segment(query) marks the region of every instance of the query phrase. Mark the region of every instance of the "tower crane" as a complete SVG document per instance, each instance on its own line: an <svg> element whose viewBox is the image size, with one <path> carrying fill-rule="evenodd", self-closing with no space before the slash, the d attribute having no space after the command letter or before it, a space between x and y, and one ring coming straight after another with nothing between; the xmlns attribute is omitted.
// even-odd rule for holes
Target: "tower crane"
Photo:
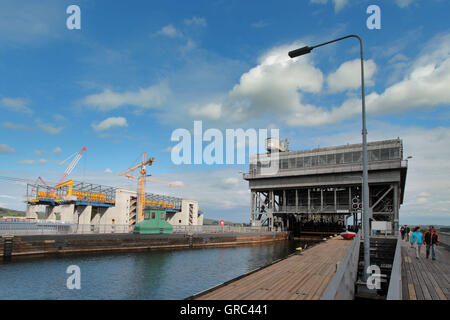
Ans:
<svg viewBox="0 0 450 320"><path fill-rule="evenodd" d="M142 162L120 173L119 176L126 175L124 176L130 179L136 179L138 182L137 210L136 224L142 221L144 216L143 214L145 206L145 182L148 181L165 184L173 186L180 186L180 187L184 186L183 184L174 182L168 182L149 178L147 177L151 175L147 175L146 166L150 166L155 161L154 157L146 159L146 154L144 151L142 159ZM140 168L139 175L138 177L133 176L128 173L137 169Z"/></svg>

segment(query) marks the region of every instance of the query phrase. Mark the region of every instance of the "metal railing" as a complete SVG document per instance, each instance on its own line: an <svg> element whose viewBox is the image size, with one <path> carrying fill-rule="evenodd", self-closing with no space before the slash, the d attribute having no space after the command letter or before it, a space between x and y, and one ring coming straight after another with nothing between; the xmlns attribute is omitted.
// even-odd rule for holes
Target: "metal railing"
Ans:
<svg viewBox="0 0 450 320"><path fill-rule="evenodd" d="M357 279L361 237L361 230L359 230L346 254L344 261L340 262L336 272L320 300L353 300L355 291L355 283Z"/></svg>
<svg viewBox="0 0 450 320"><path fill-rule="evenodd" d="M18 223L0 222L0 236L5 235L39 235L62 234L98 234L121 233L129 233L133 231L133 226L116 224L80 224L58 223L29 222L23 223ZM201 225L184 225L182 226L173 226L173 232L176 233L256 233L263 233L269 231L268 227L251 227L229 226Z"/></svg>
<svg viewBox="0 0 450 320"><path fill-rule="evenodd" d="M400 235L397 238L397 242L395 252L394 259L391 272L389 284L387 296L386 300L402 300L402 283L401 266L402 262L401 251L401 240Z"/></svg>
<svg viewBox="0 0 450 320"><path fill-rule="evenodd" d="M14 223L2 222L0 225L0 236L7 235L21 236L28 235L41 235L64 234L88 234L111 233L128 233L132 231L132 227L125 225L83 224L53 223L30 222L22 223Z"/></svg>
<svg viewBox="0 0 450 320"><path fill-rule="evenodd" d="M204 225L188 225L178 226L174 225L173 228L173 233L261 233L270 231L268 227L250 227L230 226L226 226Z"/></svg>

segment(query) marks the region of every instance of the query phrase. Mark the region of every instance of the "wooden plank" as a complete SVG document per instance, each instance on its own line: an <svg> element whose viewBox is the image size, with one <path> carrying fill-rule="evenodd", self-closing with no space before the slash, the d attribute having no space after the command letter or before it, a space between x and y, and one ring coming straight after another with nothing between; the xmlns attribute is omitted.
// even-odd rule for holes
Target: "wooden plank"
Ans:
<svg viewBox="0 0 450 320"><path fill-rule="evenodd" d="M336 263L344 258L346 253L352 242L351 241L341 240L336 237L305 250L302 255L294 255L282 261L230 283L226 285L196 298L198 299L246 299L250 300L255 299L282 299L286 300L293 299L320 299L333 276L336 270Z"/></svg>
<svg viewBox="0 0 450 320"><path fill-rule="evenodd" d="M414 285L412 283L408 283L408 289L410 300L417 300L416 294L415 292Z"/></svg>

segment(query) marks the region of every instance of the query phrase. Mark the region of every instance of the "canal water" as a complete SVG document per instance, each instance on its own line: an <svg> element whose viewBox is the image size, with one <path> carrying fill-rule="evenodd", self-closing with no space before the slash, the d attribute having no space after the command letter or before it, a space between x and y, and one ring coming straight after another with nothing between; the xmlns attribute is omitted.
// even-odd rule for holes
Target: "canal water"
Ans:
<svg viewBox="0 0 450 320"><path fill-rule="evenodd" d="M0 299L182 299L253 270L285 257L294 252L296 247L304 246L305 242L293 241L281 241L263 245L222 248L212 248L152 251L127 253L80 255L13 260L9 262L0 263ZM81 289L68 289L66 283L71 274L66 273L67 268L72 265L79 266L81 273Z"/></svg>

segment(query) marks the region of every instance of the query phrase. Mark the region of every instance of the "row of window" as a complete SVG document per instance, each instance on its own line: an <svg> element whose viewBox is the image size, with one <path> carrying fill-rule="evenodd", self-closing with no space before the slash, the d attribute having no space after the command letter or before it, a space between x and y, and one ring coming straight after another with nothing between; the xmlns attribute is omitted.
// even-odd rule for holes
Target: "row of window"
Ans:
<svg viewBox="0 0 450 320"><path fill-rule="evenodd" d="M361 150L356 152L348 152L324 155L300 157L287 159L281 159L279 162L279 168L284 169L305 168L312 167L334 165L339 164L358 163L362 163L362 154ZM400 159L400 148L383 148L385 149L368 150L368 161L375 161L396 159ZM258 161L258 167L268 167L268 165L262 165ZM252 164L249 168L252 169Z"/></svg>

